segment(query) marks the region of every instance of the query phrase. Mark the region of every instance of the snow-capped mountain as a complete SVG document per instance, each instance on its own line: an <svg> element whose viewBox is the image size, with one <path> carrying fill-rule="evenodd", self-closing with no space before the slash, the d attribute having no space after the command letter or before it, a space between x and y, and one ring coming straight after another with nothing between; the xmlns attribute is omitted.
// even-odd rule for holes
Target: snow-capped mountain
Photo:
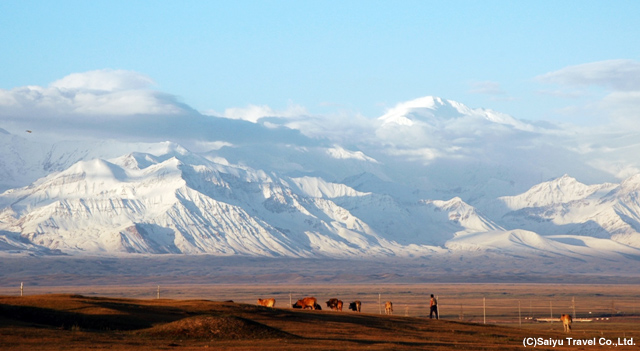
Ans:
<svg viewBox="0 0 640 351"><path fill-rule="evenodd" d="M499 222L508 228L523 228L540 233L553 234L568 234L601 238L609 238L621 243L640 248L640 208L637 200L640 189L638 175L630 177L619 184L604 184L587 186L566 175L560 178L534 186L527 192L517 196L504 197L499 199L511 211L504 214Z"/></svg>
<svg viewBox="0 0 640 351"><path fill-rule="evenodd" d="M221 159L214 161L190 152L177 144L165 144L156 148L159 154L134 152L111 160L95 159L78 162L64 171L54 173L26 187L8 190L0 196L0 222L5 250L75 253L207 253L221 255L239 255L310 257L324 256L335 257L428 255L449 250L457 251L500 250L507 252L523 245L541 252L567 253L592 251L572 247L577 241L593 243L595 239L576 239L576 235L605 238L617 252L639 253L637 235L628 219L639 216L628 207L638 189L636 177L618 185L586 186L567 176L535 186L525 194L497 199L511 209L495 223L458 197L446 200L423 199L409 204L388 194L359 191L345 184L329 182L317 177L282 177L244 166L232 165ZM595 218L617 212L625 203L627 212L603 224L600 230L610 235L591 235L577 231ZM522 230L533 226L546 236ZM615 205L603 205L603 198L617 201ZM572 223L571 230L563 232L561 228ZM540 219L534 216L544 212L548 218ZM594 207L584 218L585 207ZM515 223L520 225L517 229L508 228ZM588 200L592 198L596 205L590 206Z"/></svg>
<svg viewBox="0 0 640 351"><path fill-rule="evenodd" d="M332 200L371 196L340 184L334 184L312 177L281 179L258 170L212 162L175 145L170 152L160 155L134 153L110 160L96 159L78 162L68 169L51 175L25 188L10 190L1 195L0 205L3 209L0 218L3 232L14 236L19 235L35 245L64 251L97 252L208 253L224 255L238 254L266 256L359 255L363 254L384 255L402 254L406 249L378 234L364 222Z"/></svg>
<svg viewBox="0 0 640 351"><path fill-rule="evenodd" d="M461 103L432 96L427 96L399 104L379 118L382 123L382 127L392 126L390 125L412 126L418 124L426 124L434 127L438 124L457 119L467 119L483 120L497 124L509 125L519 129L528 130L534 129L534 126L521 122L510 116L499 112L480 108L474 109L468 107Z"/></svg>
<svg viewBox="0 0 640 351"><path fill-rule="evenodd" d="M500 198L509 210L514 211L525 208L542 207L562 203L566 203L578 200L582 200L595 197L602 197L618 186L615 184L600 184L588 186L565 174L561 177L550 181L544 182L534 186L526 192L520 195L503 197Z"/></svg>
<svg viewBox="0 0 640 351"><path fill-rule="evenodd" d="M292 257L427 257L440 254L490 252L514 257L544 255L572 257L612 257L617 260L640 258L640 175L631 176L618 184L610 181L586 186L559 169L595 171L570 149L548 156L547 145L534 139L554 133L495 111L469 108L457 102L428 96L400 104L374 122L375 136L357 137L341 141L324 138L289 124L288 119L250 122L208 119L198 116L199 135L210 133L216 140L191 143L197 152L174 142L99 140L69 140L47 144L1 130L0 183L4 192L0 194L0 251L46 254L86 254L165 253ZM547 173L566 174L544 182L536 181Z"/></svg>
<svg viewBox="0 0 640 351"><path fill-rule="evenodd" d="M464 251L488 252L497 253L507 256L548 258L552 259L561 258L570 258L578 260L592 259L602 259L614 261L624 261L630 258L637 259L638 249L615 241L584 236L561 235L545 236L529 231L518 229L474 233L469 235L457 237L447 242L446 247L451 250L459 252Z"/></svg>

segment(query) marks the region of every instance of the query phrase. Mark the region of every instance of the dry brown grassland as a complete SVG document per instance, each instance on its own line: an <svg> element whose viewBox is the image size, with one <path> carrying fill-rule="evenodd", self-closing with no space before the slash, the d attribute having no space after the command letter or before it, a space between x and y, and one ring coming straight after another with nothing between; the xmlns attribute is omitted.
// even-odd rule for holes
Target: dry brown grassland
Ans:
<svg viewBox="0 0 640 351"><path fill-rule="evenodd" d="M605 346L568 345L560 323L534 322L535 319L558 318L561 313L570 313L591 322L575 322L570 337L583 340L631 340L640 346L640 286L634 285L467 284L351 284L265 285L203 284L199 285L133 286L92 286L26 287L21 297L19 287L0 287L0 350L199 350L205 349L228 350L509 350L522 349L525 338L564 341L564 345L555 347L544 345L536 349L586 350L612 348ZM290 302L305 296L315 296L323 307L322 311L290 309ZM441 320L429 320L428 296L432 293L440 298ZM346 306L342 312L327 310L325 301L334 297L343 300ZM276 298L276 308L257 307L256 299L270 297ZM353 299L362 301L362 313L350 312L346 307ZM394 315L380 314L384 301L394 302ZM637 345L625 345L615 349L638 349Z"/></svg>

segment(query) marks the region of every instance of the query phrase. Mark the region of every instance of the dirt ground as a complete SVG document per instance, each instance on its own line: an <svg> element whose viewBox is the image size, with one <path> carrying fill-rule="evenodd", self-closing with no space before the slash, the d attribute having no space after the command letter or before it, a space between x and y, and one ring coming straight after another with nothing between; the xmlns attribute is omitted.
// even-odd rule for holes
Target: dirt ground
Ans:
<svg viewBox="0 0 640 351"><path fill-rule="evenodd" d="M633 311L640 310L638 286L626 285L604 286L531 286L518 284L440 285L408 285L386 286L370 285L340 286L319 284L282 286L216 285L145 287L88 286L82 287L42 287L23 296L13 293L0 296L0 349L7 350L253 350L506 350L524 349L523 344L540 343L534 348L545 350L638 349L640 344L640 317ZM575 307L578 317L592 321L573 323L573 333L565 334L560 323L540 323L533 320L571 312ZM318 311L291 309L288 300L314 295L324 310ZM443 319L429 320L425 299L433 291L440 297ZM346 301L342 312L327 310L325 302L331 296ZM380 314L378 301L394 300L394 315ZM276 308L257 306L254 301L258 298L276 297ZM345 306L355 298L363 302L363 313L348 311ZM564 343L553 348L552 342ZM619 343L638 344L614 346Z"/></svg>

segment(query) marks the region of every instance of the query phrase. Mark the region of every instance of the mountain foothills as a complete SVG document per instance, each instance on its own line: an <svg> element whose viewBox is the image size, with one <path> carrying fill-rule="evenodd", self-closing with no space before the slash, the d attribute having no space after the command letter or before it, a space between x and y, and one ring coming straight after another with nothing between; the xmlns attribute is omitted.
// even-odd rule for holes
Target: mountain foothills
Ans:
<svg viewBox="0 0 640 351"><path fill-rule="evenodd" d="M548 126L525 122L494 111L469 108L456 102L426 96L397 106L368 126L366 135L338 137L339 132L321 135L294 118L266 117L253 122L198 115L213 136L205 144L179 140L143 141L80 138L48 142L38 140L36 131L22 136L0 129L0 250L3 255L61 255L192 254L317 258L404 257L410 258L452 254L499 255L506 257L567 257L579 260L597 258L625 262L640 261L640 176L619 165L614 175L607 175L602 164L606 158L596 150L580 153L569 142L581 143L580 137ZM586 186L570 175L574 171L588 179L612 179Z"/></svg>

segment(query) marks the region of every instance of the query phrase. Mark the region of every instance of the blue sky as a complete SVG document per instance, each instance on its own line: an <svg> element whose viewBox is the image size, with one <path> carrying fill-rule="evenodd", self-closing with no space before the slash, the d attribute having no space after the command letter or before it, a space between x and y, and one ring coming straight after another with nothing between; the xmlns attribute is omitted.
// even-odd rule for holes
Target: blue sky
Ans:
<svg viewBox="0 0 640 351"><path fill-rule="evenodd" d="M637 118L640 102L640 48L640 1L232 1L27 1L7 0L0 2L1 89L9 90L30 85L46 86L71 74L106 69L133 71L154 80L153 89L170 94L199 111L218 111L256 105L283 111L297 105L312 114L362 115L373 119L400 102L431 95L459 101L471 107L489 108L527 120L548 120L592 125L618 118Z"/></svg>

